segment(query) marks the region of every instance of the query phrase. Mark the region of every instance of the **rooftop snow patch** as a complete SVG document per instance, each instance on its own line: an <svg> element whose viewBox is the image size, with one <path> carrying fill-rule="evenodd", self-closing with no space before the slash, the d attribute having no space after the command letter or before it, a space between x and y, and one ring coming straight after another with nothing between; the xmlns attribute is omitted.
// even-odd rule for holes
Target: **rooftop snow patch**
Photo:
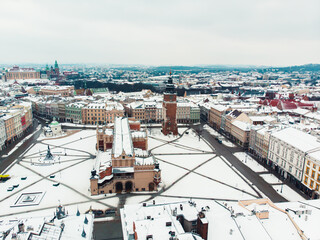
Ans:
<svg viewBox="0 0 320 240"><path fill-rule="evenodd" d="M133 150L134 152L133 145L130 130L128 119L128 118L117 117L115 120L114 133L114 140L112 152L114 155L114 157L119 157L123 152L127 155L133 155Z"/></svg>
<svg viewBox="0 0 320 240"><path fill-rule="evenodd" d="M317 137L310 135L306 133L293 128L289 127L274 133L271 135L287 143L300 150L305 152L320 147L320 143L317 141Z"/></svg>

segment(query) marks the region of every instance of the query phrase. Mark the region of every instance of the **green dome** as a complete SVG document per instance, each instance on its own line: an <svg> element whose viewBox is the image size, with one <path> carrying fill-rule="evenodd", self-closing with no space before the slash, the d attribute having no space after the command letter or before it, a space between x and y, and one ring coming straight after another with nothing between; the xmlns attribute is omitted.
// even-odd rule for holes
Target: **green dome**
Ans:
<svg viewBox="0 0 320 240"><path fill-rule="evenodd" d="M55 126L55 125L59 125L60 124L56 121L52 121L50 125Z"/></svg>

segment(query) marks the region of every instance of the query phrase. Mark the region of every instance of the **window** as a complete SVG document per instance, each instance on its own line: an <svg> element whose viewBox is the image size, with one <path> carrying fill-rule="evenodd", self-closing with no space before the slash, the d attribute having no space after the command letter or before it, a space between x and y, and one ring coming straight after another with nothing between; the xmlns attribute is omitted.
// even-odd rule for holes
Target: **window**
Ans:
<svg viewBox="0 0 320 240"><path fill-rule="evenodd" d="M306 169L306 174L309 175L310 170L308 166Z"/></svg>
<svg viewBox="0 0 320 240"><path fill-rule="evenodd" d="M289 166L289 171L291 174L292 170L292 166Z"/></svg>
<svg viewBox="0 0 320 240"><path fill-rule="evenodd" d="M319 184L316 184L315 190L318 191L319 191Z"/></svg>
<svg viewBox="0 0 320 240"><path fill-rule="evenodd" d="M319 172L317 181L319 181L320 183L320 174Z"/></svg>
<svg viewBox="0 0 320 240"><path fill-rule="evenodd" d="M293 162L294 154L292 150L290 157L290 162Z"/></svg>
<svg viewBox="0 0 320 240"><path fill-rule="evenodd" d="M310 161L307 161L307 165L310 165Z"/></svg>
<svg viewBox="0 0 320 240"><path fill-rule="evenodd" d="M312 179L310 182L310 187L313 188L314 182Z"/></svg>
<svg viewBox="0 0 320 240"><path fill-rule="evenodd" d="M313 166L314 170L316 167L316 165L314 163Z"/></svg>
<svg viewBox="0 0 320 240"><path fill-rule="evenodd" d="M308 177L306 176L305 176L304 182L306 185L308 181Z"/></svg>
<svg viewBox="0 0 320 240"><path fill-rule="evenodd" d="M312 171L311 177L314 179L315 177L315 171Z"/></svg>

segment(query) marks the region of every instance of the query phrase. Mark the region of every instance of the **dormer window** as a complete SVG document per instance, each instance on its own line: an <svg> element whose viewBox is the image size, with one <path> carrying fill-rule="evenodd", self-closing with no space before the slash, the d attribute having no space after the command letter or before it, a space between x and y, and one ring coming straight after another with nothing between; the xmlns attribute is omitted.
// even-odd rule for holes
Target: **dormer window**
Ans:
<svg viewBox="0 0 320 240"><path fill-rule="evenodd" d="M125 159L125 156L122 156L122 159Z"/></svg>

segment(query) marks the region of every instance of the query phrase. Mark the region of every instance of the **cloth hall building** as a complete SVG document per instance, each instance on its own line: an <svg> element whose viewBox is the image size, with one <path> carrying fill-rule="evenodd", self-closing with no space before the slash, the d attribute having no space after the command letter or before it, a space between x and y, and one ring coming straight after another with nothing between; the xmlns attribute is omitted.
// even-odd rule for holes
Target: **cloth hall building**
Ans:
<svg viewBox="0 0 320 240"><path fill-rule="evenodd" d="M161 171L157 162L155 161L153 156L148 153L147 148L147 134L145 131L141 131L139 122L131 121L125 117L116 117L113 128L101 127L97 126L97 149L98 151L94 168L91 172L90 184L91 190L91 195L105 194L107 193L139 191L155 191L161 180Z"/></svg>

